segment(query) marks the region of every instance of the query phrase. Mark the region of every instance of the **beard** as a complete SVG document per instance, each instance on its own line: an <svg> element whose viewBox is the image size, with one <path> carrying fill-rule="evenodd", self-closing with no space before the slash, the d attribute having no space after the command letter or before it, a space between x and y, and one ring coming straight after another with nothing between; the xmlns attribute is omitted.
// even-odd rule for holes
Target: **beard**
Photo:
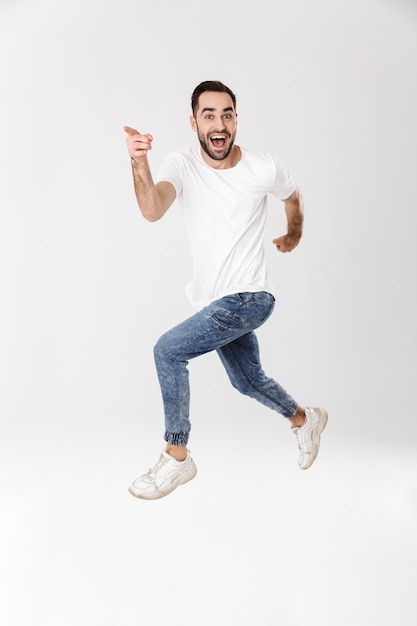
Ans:
<svg viewBox="0 0 417 626"><path fill-rule="evenodd" d="M201 147L206 154L212 159L217 161L218 160L222 160L226 159L229 155L234 145L235 135L232 138L231 135L227 133L226 134L229 138L230 142L228 146L223 153L219 154L212 151L210 145L203 135L198 131L198 137Z"/></svg>

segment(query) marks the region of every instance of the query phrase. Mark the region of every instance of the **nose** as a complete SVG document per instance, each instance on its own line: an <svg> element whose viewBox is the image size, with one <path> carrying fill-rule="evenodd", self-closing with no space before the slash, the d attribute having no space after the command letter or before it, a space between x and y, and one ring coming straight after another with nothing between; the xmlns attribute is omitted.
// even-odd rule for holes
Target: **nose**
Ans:
<svg viewBox="0 0 417 626"><path fill-rule="evenodd" d="M226 128L225 121L221 117L215 120L216 125L215 130L219 132L223 132L225 129Z"/></svg>

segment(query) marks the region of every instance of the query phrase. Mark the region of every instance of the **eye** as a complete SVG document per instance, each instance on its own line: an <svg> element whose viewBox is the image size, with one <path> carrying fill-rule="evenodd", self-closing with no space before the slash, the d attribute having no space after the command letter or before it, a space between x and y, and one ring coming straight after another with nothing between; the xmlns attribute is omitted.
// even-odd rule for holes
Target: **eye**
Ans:
<svg viewBox="0 0 417 626"><path fill-rule="evenodd" d="M213 115L209 114L205 116L205 120L206 119L210 120L213 119Z"/></svg>
<svg viewBox="0 0 417 626"><path fill-rule="evenodd" d="M231 119L232 115L231 117L231 114L225 114L224 117L224 119Z"/></svg>

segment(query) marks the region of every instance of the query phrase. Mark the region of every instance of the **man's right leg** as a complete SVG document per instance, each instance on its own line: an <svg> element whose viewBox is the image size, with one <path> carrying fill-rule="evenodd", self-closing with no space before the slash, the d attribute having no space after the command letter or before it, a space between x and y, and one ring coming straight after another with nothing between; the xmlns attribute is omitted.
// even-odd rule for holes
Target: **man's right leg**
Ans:
<svg viewBox="0 0 417 626"><path fill-rule="evenodd" d="M180 485L189 481L196 475L197 469L194 462L189 453L187 446L191 426L189 416L190 393L187 367L190 356L186 355L187 338L196 335L198 321L191 318L162 335L154 347L154 357L163 400L165 417L165 431L166 449L162 452L158 461L154 467L133 482L129 489L130 493L139 498L151 500L158 499L167 495Z"/></svg>
<svg viewBox="0 0 417 626"><path fill-rule="evenodd" d="M211 318L212 310L207 307L162 335L156 344L154 350L154 356L164 407L166 449L162 452L156 465L133 482L129 489L130 493L136 497L149 500L158 499L171 493L176 487L189 481L196 475L197 469L187 447L191 425L189 417L190 396L188 366L189 360L214 349L231 339L222 332L218 337L217 329ZM232 338L237 335L234 331Z"/></svg>

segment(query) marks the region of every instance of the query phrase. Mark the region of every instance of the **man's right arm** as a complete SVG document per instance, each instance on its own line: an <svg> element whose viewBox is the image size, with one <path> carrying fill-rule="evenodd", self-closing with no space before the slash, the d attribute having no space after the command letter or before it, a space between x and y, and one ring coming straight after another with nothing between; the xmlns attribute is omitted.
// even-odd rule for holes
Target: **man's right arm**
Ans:
<svg viewBox="0 0 417 626"><path fill-rule="evenodd" d="M149 221L156 221L162 218L174 201L176 196L176 192L174 186L170 183L166 181L161 181L155 185L150 170L147 157L147 153L152 147L153 138L150 134L142 135L137 131L125 125L124 129L127 134L127 141L128 151L131 157L132 169L135 193L138 204L143 216Z"/></svg>

